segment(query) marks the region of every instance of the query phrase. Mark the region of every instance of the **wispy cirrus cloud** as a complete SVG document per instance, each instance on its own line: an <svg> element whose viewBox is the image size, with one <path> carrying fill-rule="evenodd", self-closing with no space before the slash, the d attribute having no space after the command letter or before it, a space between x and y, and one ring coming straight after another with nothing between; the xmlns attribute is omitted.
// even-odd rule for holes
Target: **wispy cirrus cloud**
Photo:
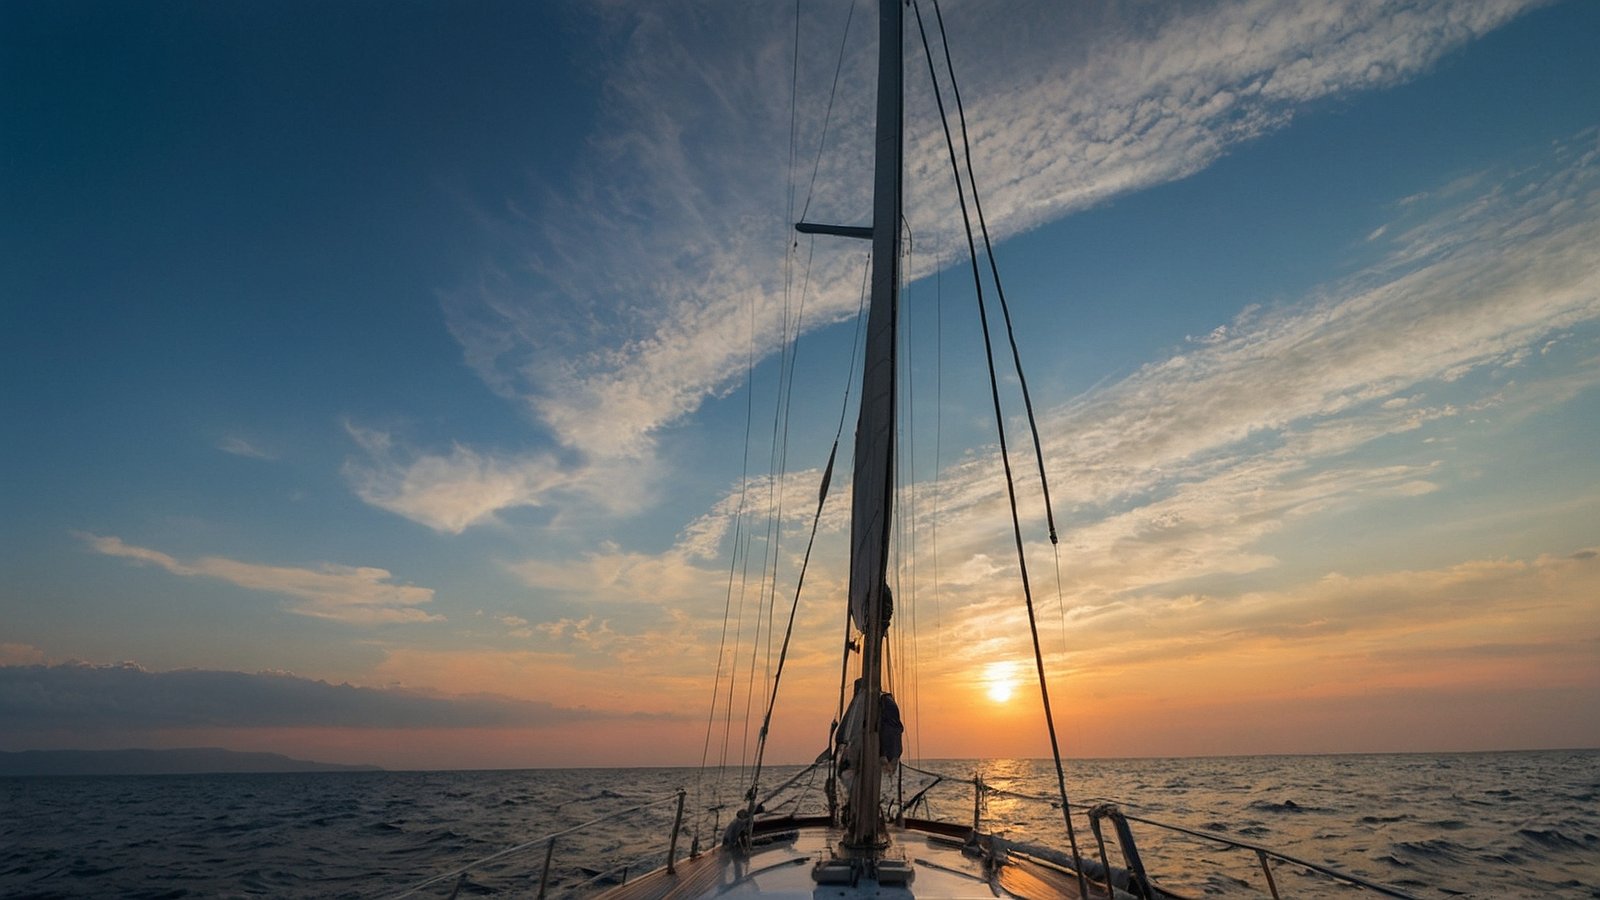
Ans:
<svg viewBox="0 0 1600 900"><path fill-rule="evenodd" d="M117 537L82 533L77 535L98 553L158 567L178 576L212 578L242 587L288 597L296 601L286 608L297 614L361 625L438 621L443 617L418 608L432 601L435 592L429 588L392 583L392 574L385 569L327 564L315 569L267 565L207 556L186 563L160 551L128 544Z"/></svg>
<svg viewBox="0 0 1600 900"><path fill-rule="evenodd" d="M1600 384L1600 253L1600 170L1592 130L1541 159L1397 204L1382 258L1360 273L1275 309L1253 308L1172 355L1042 414L1058 514L1065 514L1063 544L1080 604L1100 606L1157 586L1210 575L1251 573L1280 564L1262 542L1279 531L1335 514L1409 500L1449 489L1471 475L1426 441L1458 434L1477 418L1493 412L1506 424L1558 408ZM908 487L902 508L918 493L923 515L915 538L930 547L936 525L948 603L980 603L995 579L959 573L995 574L1014 566L1010 549L993 524L1006 520L993 447L948 466L937 483ZM529 564L536 584L599 601L613 574L676 568L715 557L740 516L764 507L767 484L730 493L685 529L670 552L649 556L623 552ZM818 474L802 471L785 479L787 548L802 548ZM1037 536L1041 507L1037 489L1023 483L1023 510ZM832 503L823 520L824 535L842 533L846 503ZM1371 448L1402 435L1414 435L1410 449L1390 458ZM1536 361L1566 351L1578 364L1543 369ZM820 558L813 563L812 579L837 577ZM1032 471L1031 453L1018 449L1015 470ZM1039 562L1049 561L1049 547L1034 546Z"/></svg>
<svg viewBox="0 0 1600 900"><path fill-rule="evenodd" d="M1422 436L1469 434L1486 413L1504 420L1500 428L1558 408L1600 384L1600 261L1600 178L1591 130L1535 165L1479 174L1468 190L1463 184L1404 204L1387 237L1389 254L1372 267L1293 306L1248 310L1208 339L1043 415L1047 457L1060 477L1053 488L1058 511L1073 510L1063 536L1075 600L1093 610L1183 579L1264 571L1284 562L1263 549L1265 539L1290 527L1449 489L1471 479L1470 465ZM953 466L939 485L941 555L953 565L964 559L1011 559L979 523L1001 521L1003 496L992 479L993 450ZM1532 360L1563 343L1570 344L1569 363L1557 368L1534 367ZM1373 450L1379 443L1409 433L1417 437L1389 459ZM1048 564L1051 549L1040 544L1029 551L1036 565ZM1038 516L1039 493L1025 489L1024 510ZM1032 463L1020 453L1013 466L1026 472Z"/></svg>
<svg viewBox="0 0 1600 900"><path fill-rule="evenodd" d="M781 211L789 67L779 37L789 32L772 12L745 7L727 16L628 14L629 50L608 84L609 115L593 139L593 165L571 194L554 194L506 228L507 255L538 278L520 282L505 265L446 301L452 329L485 382L526 403L564 445L591 456L648 456L654 434L729 387L753 348L759 358L804 328L849 315L855 308L854 261L831 255L812 273L806 320L798 329L780 278L788 225ZM1415 76L1447 52L1515 17L1535 2L1425 2L1399 10L1363 1L1282 3L1253 1L1191 7L1108 4L1091 11L1071 6L1005 17L986 7L954 7L952 31L970 37L955 49L973 130L975 165L986 184L986 207L998 236L1015 234L1112 196L1193 173L1235 144L1284 125L1300 105L1326 96L1387 86ZM865 214L867 134L842 122L868 121L869 91L840 96L812 218L855 220ZM942 137L931 122L912 113L909 180L945 179ZM952 221L952 200L911 210L914 227L925 237ZM871 28L858 24L846 77L867 71ZM823 105L819 98L801 107L806 153L817 144ZM802 61L802 82L830 83L831 58ZM1007 53L980 56L962 47L1006 46ZM930 106L925 93L910 100L912 110Z"/></svg>
<svg viewBox="0 0 1600 900"><path fill-rule="evenodd" d="M1328 97L1391 86L1421 74L1445 54L1541 4L1536 0L1477 3L1443 0L1413 4L1403 9L1362 0L1329 3L1248 1L1214 4L1173 4L1158 10L1137 3L1061 8L1036 16L994 16L980 5L952 10L960 34L975 28L1006 32L971 44L1007 46L1002 66L954 51L965 96L975 96L974 160L1006 234L1026 229L1114 195L1189 175L1208 165L1230 147L1286 125L1304 104ZM942 148L926 147L931 172L942 166ZM1018 84L1017 71L1042 73Z"/></svg>
<svg viewBox="0 0 1600 900"><path fill-rule="evenodd" d="M223 437L217 442L216 447L223 452L242 457L269 461L277 459L277 454L262 447L258 444L236 434L231 434Z"/></svg>
<svg viewBox="0 0 1600 900"><path fill-rule="evenodd" d="M485 220L501 242L497 261L444 299L449 327L483 381L548 427L564 458L559 466L548 452L493 454L466 446L351 462L345 475L364 501L452 534L496 520L496 512L523 507L637 512L654 497L656 435L734 386L739 372L805 331L853 314L860 259L846 250L784 260L792 217L856 222L868 210L870 90L845 90L835 101L814 194L806 210L790 208L784 194L790 79L787 10L742 6L717 16L679 15L657 8L601 11L624 51L606 82L607 103L583 167L568 184ZM1361 0L1286 3L1246 1L1193 7L1132 4L1034 9L1026 16L996 16L990 8L955 6L949 12L972 127L974 164L987 189L985 205L994 233L1002 239L1127 192L1193 174L1236 144L1284 126L1305 102L1405 82L1446 54L1537 5L1537 0L1433 0L1399 10ZM926 86L909 81L908 181L944 184L944 144ZM830 52L801 55L801 84L831 84L835 31L847 16L842 5L803 22L807 49L824 44ZM954 247L955 198L914 193L908 214L919 237ZM843 84L870 85L872 28L855 23ZM801 96L798 116L802 159L821 143L824 98ZM808 297L785 288L784 273L805 265ZM978 55L966 47L1005 46L1007 53Z"/></svg>

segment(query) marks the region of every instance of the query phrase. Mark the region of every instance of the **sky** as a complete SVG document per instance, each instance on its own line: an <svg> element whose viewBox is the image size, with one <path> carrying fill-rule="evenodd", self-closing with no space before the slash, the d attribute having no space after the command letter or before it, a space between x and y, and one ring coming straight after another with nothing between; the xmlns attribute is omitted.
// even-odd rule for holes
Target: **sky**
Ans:
<svg viewBox="0 0 1600 900"><path fill-rule="evenodd" d="M825 746L840 684L855 348L866 245L792 234L793 221L868 222L875 17L867 4L718 2L174 3L7 2L0 16L0 749L220 746L403 769L748 762L814 518L818 527L779 690L768 761L806 762ZM1001 336L1000 389L1047 684L1065 754L1092 757L1600 747L1600 37L1600 5L1505 0L943 3L982 198L1037 419L1060 545L1051 546L1017 379ZM908 15L901 457L891 649L911 754L934 759L1048 754L961 219L914 16ZM845 447L819 514L818 485L841 418Z"/></svg>

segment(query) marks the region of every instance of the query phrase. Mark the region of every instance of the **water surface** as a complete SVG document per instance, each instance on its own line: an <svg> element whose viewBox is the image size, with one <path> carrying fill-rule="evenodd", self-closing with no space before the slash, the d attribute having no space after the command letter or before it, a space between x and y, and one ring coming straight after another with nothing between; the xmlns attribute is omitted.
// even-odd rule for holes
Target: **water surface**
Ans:
<svg viewBox="0 0 1600 900"><path fill-rule="evenodd" d="M694 769L552 770L34 778L0 778L0 896L11 898L120 897L383 897L516 844L534 844L500 863L473 868L461 895L531 896L538 890L548 834L689 790L689 811L680 853L710 840L743 789L732 771L723 790ZM1288 854L1401 888L1419 897L1600 897L1600 750L1458 754L1351 755L1070 761L1068 795L1077 810L1104 799L1117 801L1126 812L1284 851ZM965 822L973 816L975 773L991 788L981 804L984 823L1016 840L1065 845L1060 809L1030 797L1055 795L1054 767L1033 760L919 762L920 767L951 776L928 794L932 813ZM577 897L663 863L675 806L669 801L558 840L549 877L552 897ZM1133 824L1147 866L1160 882L1198 894L1266 896L1255 855ZM1285 897L1353 897L1363 895L1288 864L1273 869ZM801 778L797 794L772 802L773 809L822 809L821 778ZM777 766L763 777L763 792L801 770ZM1094 849L1088 828L1076 818L1079 844ZM448 897L453 880L417 896ZM907 796L928 780L907 772Z"/></svg>

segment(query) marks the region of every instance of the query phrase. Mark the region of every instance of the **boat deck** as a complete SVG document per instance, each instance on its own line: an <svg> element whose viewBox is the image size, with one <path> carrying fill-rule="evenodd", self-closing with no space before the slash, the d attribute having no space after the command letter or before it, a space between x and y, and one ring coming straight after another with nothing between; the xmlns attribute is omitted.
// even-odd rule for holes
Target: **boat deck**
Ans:
<svg viewBox="0 0 1600 900"><path fill-rule="evenodd" d="M991 900L996 897L1082 899L1075 875L1064 868L1016 853L997 857L968 848L953 829L930 824L928 829L911 826L890 829L890 844L880 859L903 864L910 876L875 878L870 869L843 883L819 883L812 874L817 864L831 858L843 835L838 829L809 823L791 828L762 827L748 856L719 848L677 863L673 874L661 869L606 892L603 900L674 900L678 898L759 896L770 898L969 898ZM1106 898L1103 885L1089 884L1091 900Z"/></svg>

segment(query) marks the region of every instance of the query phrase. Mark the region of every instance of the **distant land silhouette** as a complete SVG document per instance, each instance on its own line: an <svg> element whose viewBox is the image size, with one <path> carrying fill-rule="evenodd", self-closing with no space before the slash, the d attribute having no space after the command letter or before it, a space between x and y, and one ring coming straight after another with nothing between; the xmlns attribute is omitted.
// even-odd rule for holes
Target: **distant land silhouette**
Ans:
<svg viewBox="0 0 1600 900"><path fill-rule="evenodd" d="M34 750L14 752L0 751L0 776L51 776L325 772L335 771L381 771L381 767L370 765L347 765L301 760L275 753L234 751L220 748L184 748L180 749L68 750Z"/></svg>

